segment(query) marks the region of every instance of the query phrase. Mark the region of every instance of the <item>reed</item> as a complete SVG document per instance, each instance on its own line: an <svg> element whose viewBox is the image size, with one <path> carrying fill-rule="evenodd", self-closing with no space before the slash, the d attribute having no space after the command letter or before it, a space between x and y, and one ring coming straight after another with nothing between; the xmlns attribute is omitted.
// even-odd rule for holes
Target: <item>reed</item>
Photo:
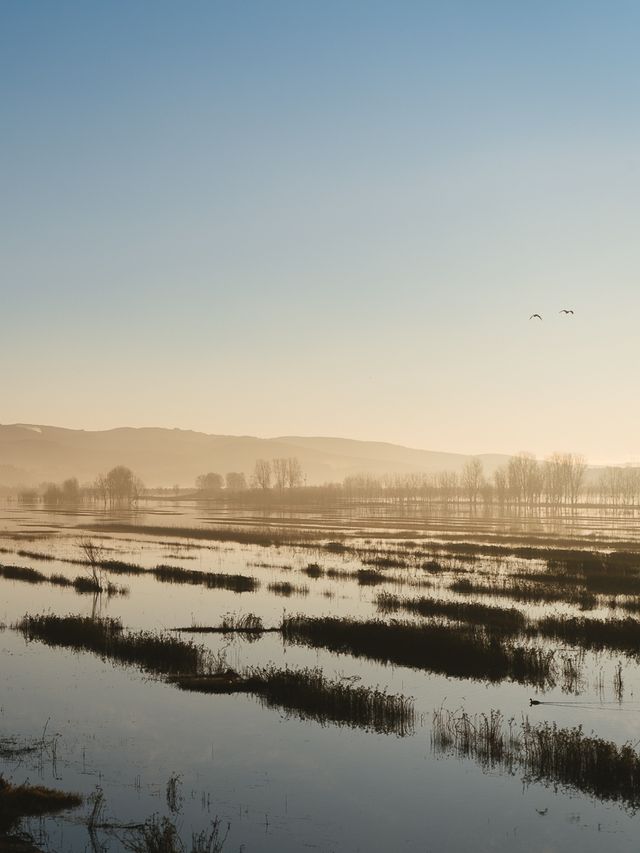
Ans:
<svg viewBox="0 0 640 853"><path fill-rule="evenodd" d="M440 708L433 713L431 741L433 751L476 760L484 769L501 768L511 774L519 770L525 782L535 781L583 792L599 800L617 802L635 811L640 807L640 756L634 746L629 743L619 746L613 742L585 733L582 727L562 728L547 722L532 724L526 717L519 726L511 719L505 727L502 715L496 711L471 717L463 710L451 711Z"/></svg>
<svg viewBox="0 0 640 853"><path fill-rule="evenodd" d="M348 726L385 734L405 736L414 732L415 714L412 700L404 696L388 694L382 690L353 685L344 680L332 681L326 679L320 669L282 669L271 666L247 669L242 675L232 673L200 677L176 677L171 680L182 689L207 693L232 693L247 692L257 696L265 707L282 709L302 719L311 719L323 725L329 723Z"/></svg>

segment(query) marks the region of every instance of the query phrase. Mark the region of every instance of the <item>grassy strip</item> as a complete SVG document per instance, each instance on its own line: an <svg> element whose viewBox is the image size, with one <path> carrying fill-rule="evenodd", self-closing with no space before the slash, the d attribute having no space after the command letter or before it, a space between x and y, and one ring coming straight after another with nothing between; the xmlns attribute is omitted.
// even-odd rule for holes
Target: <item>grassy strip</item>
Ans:
<svg viewBox="0 0 640 853"><path fill-rule="evenodd" d="M502 608L474 602L446 601L423 597L415 598L401 598L390 593L380 593L376 600L376 606L379 612L387 614L403 611L426 617L444 617L469 624L480 625L491 628L516 633L524 631L527 624L527 619L524 613L514 608Z"/></svg>
<svg viewBox="0 0 640 853"><path fill-rule="evenodd" d="M433 751L476 760L484 769L501 768L511 774L519 770L527 781L536 781L555 786L559 785L588 794L600 800L619 802L634 810L640 808L640 755L630 743L619 746L614 743L583 732L582 727L564 728L548 723L532 724L526 718L521 726L515 726L512 720L506 728L501 714L496 711L472 717L463 711L449 711L441 709L434 712L431 740Z"/></svg>
<svg viewBox="0 0 640 853"><path fill-rule="evenodd" d="M71 588L81 594L94 594L101 591L109 595L128 594L128 589L108 583L104 589L97 589L95 581L88 577L81 576L71 579L59 574L47 575L33 568L12 565L0 564L0 577L8 580L12 580L35 584L49 584L60 587Z"/></svg>
<svg viewBox="0 0 640 853"><path fill-rule="evenodd" d="M443 617L467 624L483 626L487 632L504 638L525 635L531 638L543 637L574 645L582 649L618 651L633 656L640 656L640 621L632 618L602 620L582 617L548 616L540 620L529 620L525 614L513 608L503 608L472 602L435 600L427 598L401 598L388 593L381 593L375 602L380 613L388 614L403 611L430 618Z"/></svg>
<svg viewBox="0 0 640 853"><path fill-rule="evenodd" d="M398 665L435 672L449 676L496 682L508 679L542 688L556 685L557 671L553 652L538 648L518 645L492 637L476 627L428 623L424 625L398 621L386 622L379 620L361 621L331 617L314 617L294 616L283 619L283 638L288 642Z"/></svg>
<svg viewBox="0 0 640 853"><path fill-rule="evenodd" d="M261 635L266 632L281 632L280 627L274 627L266 628L263 624L261 617L249 613L242 616L234 614L227 614L223 617L220 626L202 626L196 625L188 627L181 627L172 629L173 631L183 633L217 633L226 634L237 633L241 635Z"/></svg>
<svg viewBox="0 0 640 853"><path fill-rule="evenodd" d="M109 523L88 525L78 525L78 529L99 533L128 533L142 535L152 535L221 542L234 542L238 544L253 544L265 547L290 545L289 546L309 544L324 538L326 534L322 531L316 533L306 530L297 530L293 533L285 529L267 528L248 530L243 528L231 527L215 529L209 528L195 528L154 525L137 525L113 522Z"/></svg>
<svg viewBox="0 0 640 853"><path fill-rule="evenodd" d="M593 609L597 604L597 599L594 594L581 589L569 588L564 589L552 586L546 588L531 583L508 579L479 583L462 577L450 584L449 590L466 595L487 595L506 598L527 603L562 602L573 604L584 610Z"/></svg>
<svg viewBox="0 0 640 853"><path fill-rule="evenodd" d="M142 669L157 674L200 671L203 665L203 649L190 642L184 642L170 635L147 632L124 632L120 620L112 618L95 619L90 617L70 616L62 617L48 614L34 616L26 615L16 626L28 641L37 640L50 645L92 652L121 663L137 665Z"/></svg>
<svg viewBox="0 0 640 853"><path fill-rule="evenodd" d="M350 726L385 734L404 736L414 732L415 717L412 699L399 695L395 695L361 686L355 687L343 681L328 681L320 669L279 669L275 667L250 668L242 676L235 673L200 677L173 677L172 682L182 689L207 693L227 693L248 692L257 696L266 707L283 709L303 719L312 719L323 725L330 723Z"/></svg>
<svg viewBox="0 0 640 853"><path fill-rule="evenodd" d="M309 594L309 588L305 585L296 585L286 581L278 581L268 584L267 590L274 594L286 597L293 595L305 596Z"/></svg>

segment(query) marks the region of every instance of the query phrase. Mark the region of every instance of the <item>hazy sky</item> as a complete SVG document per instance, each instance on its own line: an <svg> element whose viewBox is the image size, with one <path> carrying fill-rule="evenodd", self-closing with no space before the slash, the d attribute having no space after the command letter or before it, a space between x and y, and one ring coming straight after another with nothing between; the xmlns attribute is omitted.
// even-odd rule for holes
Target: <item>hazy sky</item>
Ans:
<svg viewBox="0 0 640 853"><path fill-rule="evenodd" d="M123 425L177 426L219 433L339 435L465 452L572 449L596 461L640 460L640 358L640 2L549 2L374 2L277 2L87 2L5 0L0 5L0 203L2 423L29 422L95 429ZM574 318L557 315L563 306L576 309Z"/></svg>

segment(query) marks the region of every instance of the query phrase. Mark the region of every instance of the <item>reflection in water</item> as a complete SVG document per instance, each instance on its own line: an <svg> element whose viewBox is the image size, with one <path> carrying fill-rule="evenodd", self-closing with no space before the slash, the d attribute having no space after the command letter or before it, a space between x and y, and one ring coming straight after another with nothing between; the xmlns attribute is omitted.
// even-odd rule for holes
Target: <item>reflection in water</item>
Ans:
<svg viewBox="0 0 640 853"><path fill-rule="evenodd" d="M582 510L562 516L443 512L433 507L356 507L319 512L282 507L276 511L216 505L206 508L178 503L146 506L134 513L56 512L5 507L0 545L9 555L3 562L42 574L43 583L0 577L0 623L15 624L27 613L119 620L122 637L151 636L147 649L174 626L220 626L229 612L240 625L249 612L264 625L294 624L287 595L294 596L300 636L283 643L280 633L251 634L250 644L240 633L198 633L198 655L220 661L241 679L270 669L274 688L270 699L256 679L254 694L209 695L168 685L163 647L157 647L158 670L146 661L148 676L114 663L104 646L91 656L24 640L15 630L0 632L0 737L38 738L50 716L49 731L59 733L56 776L34 756L0 757L0 770L13 779L19 774L89 796L98 782L104 790L111 824L138 823L152 813L171 818L165 798L166 778L183 776L184 811L176 825L188 846L191 829L204 832L216 815L232 825L225 848L295 853L309 845L321 851L387 850L528 851L545 848L600 853L605 831L608 849L620 853L637 847L640 831L631 815L610 803L630 804L633 798L574 784L568 777L543 775L513 754L512 763L493 767L527 775L526 789L503 772L488 774L444 750L424 750L423 729L433 707L466 708L470 718L499 707L507 719L531 715L531 737L547 725L569 733L580 723L589 736L616 745L606 753L591 744L592 754L611 764L614 781L628 769L614 762L625 741L637 737L634 699L640 689L640 666L631 652L638 621L631 619L636 596L611 585L634 583L640 566L636 518ZM93 536L114 576L126 574L129 597L75 596L69 584L79 571L81 524L129 524L125 531ZM492 633L514 646L551 654L553 677L534 686L514 680L514 660L497 680L476 665L473 637ZM85 825L48 817L32 827L50 853L74 853L90 846ZM607 572L585 559L585 551L622 542ZM348 626L381 622L373 647ZM123 851L123 839L103 832L99 843L107 851ZM180 537L176 528L216 531L214 539ZM516 596L525 587L553 594L524 602ZM548 565L548 549L563 549L566 565ZM246 531L244 542L226 541L225 527ZM458 636L471 643L453 655L448 638ZM461 580L484 589L481 593L453 587ZM241 596L233 586L238 575L249 581ZM589 617L579 608L589 585ZM569 702L563 690L580 691L580 702ZM140 523L162 532L142 536ZM406 621L392 628L399 608ZM65 585L50 582L57 575L68 579ZM465 821L459 821L460 802L465 804ZM428 666L439 654L441 667Z"/></svg>

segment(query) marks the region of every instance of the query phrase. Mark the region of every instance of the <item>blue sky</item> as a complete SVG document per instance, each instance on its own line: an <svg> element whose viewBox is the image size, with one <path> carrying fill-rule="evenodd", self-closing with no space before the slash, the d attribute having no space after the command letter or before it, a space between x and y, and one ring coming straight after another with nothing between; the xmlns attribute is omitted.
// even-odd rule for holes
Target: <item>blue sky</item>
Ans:
<svg viewBox="0 0 640 853"><path fill-rule="evenodd" d="M161 425L240 434L332 434L468 452L572 449L598 461L640 459L636 378L638 364L640 171L640 5L634 3L390 2L109 2L23 2L0 3L0 255L2 262L1 354L5 368L0 420L58 424L92 429L123 425ZM577 311L570 320L556 314L565 305ZM542 325L527 319L536 310L545 316Z"/></svg>

